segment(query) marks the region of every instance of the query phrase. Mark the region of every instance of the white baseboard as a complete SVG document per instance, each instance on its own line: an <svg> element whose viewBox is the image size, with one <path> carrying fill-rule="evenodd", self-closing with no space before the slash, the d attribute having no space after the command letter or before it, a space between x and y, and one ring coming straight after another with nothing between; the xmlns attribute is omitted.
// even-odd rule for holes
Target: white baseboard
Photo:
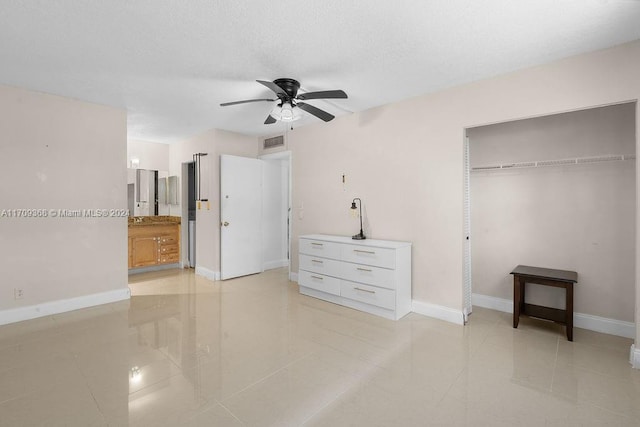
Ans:
<svg viewBox="0 0 640 427"><path fill-rule="evenodd" d="M119 289L96 294L87 295L73 298L53 301L35 305L0 311L0 325L8 324L36 318L71 311L105 304L130 299L130 291L128 287L127 288Z"/></svg>
<svg viewBox="0 0 640 427"><path fill-rule="evenodd" d="M634 323L607 318L581 313L574 313L574 326L585 329L608 334L629 338L635 338L636 327Z"/></svg>
<svg viewBox="0 0 640 427"><path fill-rule="evenodd" d="M200 266L196 266L195 269L195 274L198 275L202 276L210 280L215 281L219 281L220 279L220 272L213 271L206 268Z"/></svg>
<svg viewBox="0 0 640 427"><path fill-rule="evenodd" d="M636 327L634 323L591 315L587 314L574 312L574 326L580 328L608 334L629 338L635 338ZM513 313L513 301L511 300L473 293L472 296L472 305L491 309L508 313Z"/></svg>
<svg viewBox="0 0 640 427"><path fill-rule="evenodd" d="M287 259L281 259L283 260L270 261L263 263L263 271L274 269L278 268L287 267L289 263Z"/></svg>
<svg viewBox="0 0 640 427"><path fill-rule="evenodd" d="M477 306L492 309L498 311L509 313L513 313L513 301L511 300L505 299L484 295L474 293L472 296L472 306Z"/></svg>
<svg viewBox="0 0 640 427"><path fill-rule="evenodd" d="M171 264L166 264L154 266L142 267L132 268L128 270L128 275L131 275L143 273L155 271L160 271L170 269L182 268L182 263L173 263Z"/></svg>
<svg viewBox="0 0 640 427"><path fill-rule="evenodd" d="M462 311L443 306L412 300L412 311L416 313L435 318L460 325L464 325L464 317Z"/></svg>
<svg viewBox="0 0 640 427"><path fill-rule="evenodd" d="M298 283L298 273L296 272L290 272L289 276L289 280L293 282Z"/></svg>
<svg viewBox="0 0 640 427"><path fill-rule="evenodd" d="M640 369L640 348L636 349L634 344L631 345L630 354L630 362L633 368L638 369Z"/></svg>

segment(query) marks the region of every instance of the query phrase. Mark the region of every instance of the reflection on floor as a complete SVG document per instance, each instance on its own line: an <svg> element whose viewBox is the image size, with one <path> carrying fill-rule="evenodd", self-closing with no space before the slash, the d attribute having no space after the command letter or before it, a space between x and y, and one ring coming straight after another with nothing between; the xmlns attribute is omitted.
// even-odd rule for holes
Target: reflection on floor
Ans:
<svg viewBox="0 0 640 427"><path fill-rule="evenodd" d="M567 342L561 330L548 323L522 318L519 330L512 329L510 315L476 308L466 328L411 313L397 323L297 294L297 284L287 281L287 272L281 269L225 282L211 282L184 269L131 276L132 300L0 327L0 426L66 425L71 426L241 426L419 426L442 425L506 426L521 425L640 425L640 371L631 369L628 360L630 340L576 329L573 343Z"/></svg>

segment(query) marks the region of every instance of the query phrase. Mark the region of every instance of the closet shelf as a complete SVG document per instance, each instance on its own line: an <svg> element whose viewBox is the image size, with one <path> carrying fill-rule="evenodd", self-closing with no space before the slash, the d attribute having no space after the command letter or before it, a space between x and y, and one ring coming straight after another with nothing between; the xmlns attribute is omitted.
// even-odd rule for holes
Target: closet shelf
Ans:
<svg viewBox="0 0 640 427"><path fill-rule="evenodd" d="M471 167L471 172L475 172L524 168L546 167L553 166L566 166L584 164L590 164L606 162L636 160L636 154L632 154L630 155L609 155L586 157L537 161L510 163L506 163Z"/></svg>

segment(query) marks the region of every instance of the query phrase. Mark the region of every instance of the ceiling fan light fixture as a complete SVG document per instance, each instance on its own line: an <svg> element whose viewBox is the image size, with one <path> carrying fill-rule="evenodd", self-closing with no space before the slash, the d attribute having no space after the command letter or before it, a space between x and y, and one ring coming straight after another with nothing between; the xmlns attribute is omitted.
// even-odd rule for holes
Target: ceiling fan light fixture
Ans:
<svg viewBox="0 0 640 427"><path fill-rule="evenodd" d="M284 103L281 109L280 115L281 117L281 121L283 121L287 122L295 120L295 119L292 106L290 103Z"/></svg>
<svg viewBox="0 0 640 427"><path fill-rule="evenodd" d="M291 122L300 119L301 115L290 103L285 102L281 105L276 105L270 114L273 118L279 121L287 122Z"/></svg>

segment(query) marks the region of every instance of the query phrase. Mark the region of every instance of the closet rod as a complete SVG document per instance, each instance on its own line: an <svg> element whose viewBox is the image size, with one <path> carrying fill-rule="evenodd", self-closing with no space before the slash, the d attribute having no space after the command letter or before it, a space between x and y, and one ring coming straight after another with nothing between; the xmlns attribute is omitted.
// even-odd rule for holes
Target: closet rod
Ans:
<svg viewBox="0 0 640 427"><path fill-rule="evenodd" d="M471 172L475 172L495 170L515 169L520 168L529 168L555 166L564 166L584 164L590 164L614 161L636 160L636 154L632 154L630 155L609 155L585 157L550 160L523 162L515 162L471 167Z"/></svg>

